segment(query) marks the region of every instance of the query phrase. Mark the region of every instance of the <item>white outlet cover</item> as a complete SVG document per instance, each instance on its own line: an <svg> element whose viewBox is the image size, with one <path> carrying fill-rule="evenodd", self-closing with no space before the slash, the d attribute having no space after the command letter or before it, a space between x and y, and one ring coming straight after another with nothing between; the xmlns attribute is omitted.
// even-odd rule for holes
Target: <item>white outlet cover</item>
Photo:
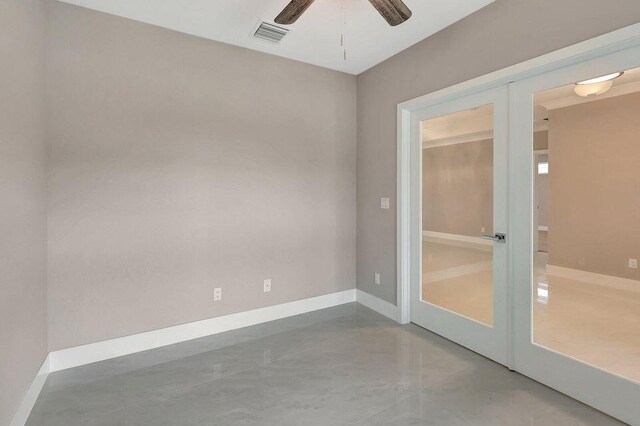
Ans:
<svg viewBox="0 0 640 426"><path fill-rule="evenodd" d="M271 290L271 279L265 279L264 282L264 292L270 292Z"/></svg>
<svg viewBox="0 0 640 426"><path fill-rule="evenodd" d="M222 300L222 288L214 288L214 301L218 301Z"/></svg>
<svg viewBox="0 0 640 426"><path fill-rule="evenodd" d="M375 284L380 285L381 283L380 275L379 273L375 273L374 276L374 280Z"/></svg>
<svg viewBox="0 0 640 426"><path fill-rule="evenodd" d="M636 269L638 268L638 259L629 258L629 268Z"/></svg>
<svg viewBox="0 0 640 426"><path fill-rule="evenodd" d="M389 209L390 207L390 199L386 197L384 197L380 199L380 205L381 209Z"/></svg>

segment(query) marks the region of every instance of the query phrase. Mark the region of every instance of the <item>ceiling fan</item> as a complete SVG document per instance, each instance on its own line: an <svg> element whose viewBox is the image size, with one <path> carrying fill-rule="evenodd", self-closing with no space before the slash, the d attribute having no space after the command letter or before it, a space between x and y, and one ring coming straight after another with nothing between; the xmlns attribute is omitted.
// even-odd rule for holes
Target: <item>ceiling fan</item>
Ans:
<svg viewBox="0 0 640 426"><path fill-rule="evenodd" d="M402 0L369 0L370 2L382 16L391 26L395 26L401 24L409 19L412 15L411 11ZM306 10L315 0L291 0L290 2L275 19L276 24L289 25L294 23Z"/></svg>

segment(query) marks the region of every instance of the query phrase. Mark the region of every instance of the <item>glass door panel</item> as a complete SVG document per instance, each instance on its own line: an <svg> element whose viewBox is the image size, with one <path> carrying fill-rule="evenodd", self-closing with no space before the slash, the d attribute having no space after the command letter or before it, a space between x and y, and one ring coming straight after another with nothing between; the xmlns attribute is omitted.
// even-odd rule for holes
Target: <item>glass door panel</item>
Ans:
<svg viewBox="0 0 640 426"><path fill-rule="evenodd" d="M631 424L640 422L640 271L636 263L640 255L640 138L640 49L633 48L512 83L510 93L510 141L512 184L510 216L514 218L513 249L515 338L514 357L516 370Z"/></svg>
<svg viewBox="0 0 640 426"><path fill-rule="evenodd" d="M412 165L411 178L412 222L417 232L412 233L412 249L411 310L411 321L503 364L507 364L508 356L507 331L507 254L508 242L506 238L507 218L507 87L505 86L438 104L412 113Z"/></svg>
<svg viewBox="0 0 640 426"><path fill-rule="evenodd" d="M533 342L581 361L640 383L640 270L636 267L640 252L640 151L640 67L600 78L601 82L565 85L533 94L534 110L539 112L535 130L542 144L534 149L544 147L549 155L541 155L534 170L534 192L539 196L538 205L548 206L548 227L540 226L532 230L536 235L546 234L547 246L533 249L534 277Z"/></svg>
<svg viewBox="0 0 640 426"><path fill-rule="evenodd" d="M482 238L482 234L493 234L493 104L479 107L422 121L422 222L423 226L422 275L422 300L449 310L489 326L493 326L493 243Z"/></svg>

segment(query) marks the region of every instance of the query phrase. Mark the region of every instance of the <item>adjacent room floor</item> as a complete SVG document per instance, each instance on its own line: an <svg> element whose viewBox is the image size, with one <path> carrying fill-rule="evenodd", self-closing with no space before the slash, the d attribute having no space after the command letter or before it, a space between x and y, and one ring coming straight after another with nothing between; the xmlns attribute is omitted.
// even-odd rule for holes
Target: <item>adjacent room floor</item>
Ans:
<svg viewBox="0 0 640 426"><path fill-rule="evenodd" d="M341 306L51 374L27 425L262 425L596 425L621 424L608 416L414 325L401 326L358 304Z"/></svg>
<svg viewBox="0 0 640 426"><path fill-rule="evenodd" d="M546 270L548 253L538 252L535 259L535 270L536 278L532 289L534 300L534 342L633 380L640 381L640 292L625 291L606 286L550 275ZM493 324L493 300L492 247L488 246L426 239L423 243L423 299L486 324Z"/></svg>

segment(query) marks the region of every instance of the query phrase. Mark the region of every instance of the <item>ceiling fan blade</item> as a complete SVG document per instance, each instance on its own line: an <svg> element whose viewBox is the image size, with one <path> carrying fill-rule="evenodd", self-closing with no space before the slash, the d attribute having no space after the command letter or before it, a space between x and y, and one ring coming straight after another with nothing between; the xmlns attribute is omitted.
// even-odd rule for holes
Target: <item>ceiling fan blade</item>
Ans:
<svg viewBox="0 0 640 426"><path fill-rule="evenodd" d="M275 22L279 24L288 25L293 24L306 10L315 0L292 0L280 13L275 19Z"/></svg>
<svg viewBox="0 0 640 426"><path fill-rule="evenodd" d="M398 25L408 20L412 15L411 10L406 6L402 0L369 0L370 2L389 24L389 25L394 26Z"/></svg>

